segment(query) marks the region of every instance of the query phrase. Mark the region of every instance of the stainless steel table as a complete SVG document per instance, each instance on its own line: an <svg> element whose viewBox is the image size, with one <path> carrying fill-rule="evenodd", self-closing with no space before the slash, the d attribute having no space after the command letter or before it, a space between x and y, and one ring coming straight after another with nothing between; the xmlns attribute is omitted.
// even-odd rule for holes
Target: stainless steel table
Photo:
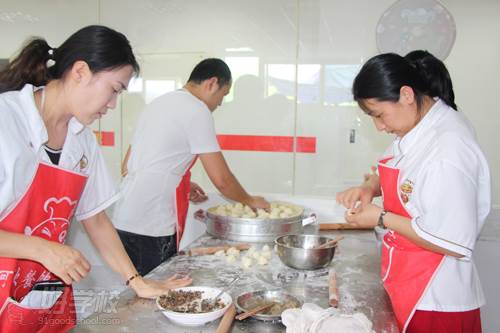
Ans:
<svg viewBox="0 0 500 333"><path fill-rule="evenodd" d="M213 255L196 257L180 256L173 257L147 276L153 278L164 278L176 273L189 273L193 279L193 285L224 287L238 274L242 277L229 291L234 300L241 292L263 289L283 289L306 302L311 302L323 307L328 307L328 268L311 271L300 271L284 266L274 252L273 256L268 266L242 269L239 263L228 263L222 258ZM332 236L342 234L346 238L340 242L331 265L336 269L340 299L339 308L348 313L361 311L372 321L376 332L394 333L398 331L390 303L379 278L379 257L374 234L370 231L336 231L320 233L324 235ZM154 300L139 299L128 289L120 295L115 311L104 313L96 313L82 321L73 331L78 333L89 332L197 332L215 332L220 320L218 320L201 327L191 328L177 326L169 321L161 312L157 312ZM231 332L259 333L268 332L285 332L286 328L280 323L262 322L251 318L240 322L235 321ZM210 246L228 242L215 239L208 235L203 235L190 247ZM255 244L258 248L264 244Z"/></svg>

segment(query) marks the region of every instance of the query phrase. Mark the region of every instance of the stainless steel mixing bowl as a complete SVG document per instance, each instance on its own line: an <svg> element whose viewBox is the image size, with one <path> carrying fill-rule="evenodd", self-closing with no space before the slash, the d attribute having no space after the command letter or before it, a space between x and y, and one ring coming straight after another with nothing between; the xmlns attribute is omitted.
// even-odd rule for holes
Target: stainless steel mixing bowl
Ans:
<svg viewBox="0 0 500 333"><path fill-rule="evenodd" d="M282 262L286 265L293 268L305 270L314 270L328 266L334 255L336 246L333 246L321 249L315 249L314 247L321 245L331 240L331 238L314 235L286 235L275 238L275 242L278 255Z"/></svg>

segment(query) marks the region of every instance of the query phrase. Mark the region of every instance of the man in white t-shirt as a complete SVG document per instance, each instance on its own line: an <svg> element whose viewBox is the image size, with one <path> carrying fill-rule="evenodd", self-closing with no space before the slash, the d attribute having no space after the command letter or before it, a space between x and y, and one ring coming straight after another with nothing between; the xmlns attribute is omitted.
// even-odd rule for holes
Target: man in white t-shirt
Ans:
<svg viewBox="0 0 500 333"><path fill-rule="evenodd" d="M193 70L187 83L183 89L162 95L149 104L139 118L134 136L123 163L123 172L125 176L121 185L121 197L114 209L113 222L127 251L138 271L144 275L176 253L176 249L181 239L187 213L188 199L198 202L206 200L206 195L198 185L190 182L190 168L199 157L211 181L224 196L232 200L246 204L254 208L268 208L269 204L262 197L252 196L245 191L231 172L220 150L214 127L212 112L218 107L231 88L231 73L227 65L220 59L211 58L203 60Z"/></svg>

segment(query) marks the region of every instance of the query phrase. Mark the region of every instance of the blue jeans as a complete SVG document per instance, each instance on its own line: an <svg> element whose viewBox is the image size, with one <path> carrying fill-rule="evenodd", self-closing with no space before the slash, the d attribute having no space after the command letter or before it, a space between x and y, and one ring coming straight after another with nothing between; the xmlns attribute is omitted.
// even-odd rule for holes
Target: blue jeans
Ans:
<svg viewBox="0 0 500 333"><path fill-rule="evenodd" d="M141 235L120 230L117 230L119 236L131 260L139 273L143 276L176 254L176 235L156 237Z"/></svg>

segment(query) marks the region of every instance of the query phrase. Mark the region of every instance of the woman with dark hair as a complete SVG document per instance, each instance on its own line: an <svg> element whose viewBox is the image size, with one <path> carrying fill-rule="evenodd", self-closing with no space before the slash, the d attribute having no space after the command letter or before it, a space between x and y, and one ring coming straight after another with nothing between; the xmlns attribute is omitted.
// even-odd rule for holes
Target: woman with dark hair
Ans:
<svg viewBox="0 0 500 333"><path fill-rule="evenodd" d="M443 63L428 53L419 51L408 55L406 59L396 54L381 54L370 59L362 68L353 83L353 94L360 107L372 118L377 129L397 136L379 161L377 175L368 176L362 185L337 194L337 201L351 210L346 215L347 222L363 226L372 226L379 230L387 229L383 239L381 263L381 277L392 303L400 331L410 333L431 332L436 333L481 332L480 308L485 302L472 254L476 240L490 210L490 178L488 164L475 138L474 132L462 113L457 112L450 77ZM383 207L371 203L373 198L382 195Z"/></svg>
<svg viewBox="0 0 500 333"><path fill-rule="evenodd" d="M117 97L127 86L132 76L139 68L127 38L118 32L103 26L88 26L74 33L57 49L50 47L44 39L32 39L0 74L0 229L0 332L64 332L74 326L76 321L71 284L85 277L90 269L89 262L80 252L64 243L72 216L82 223L92 242L105 260L140 297L152 298L173 288L190 284L190 279L170 279L163 281L145 280L137 273L105 211L118 197L93 133L87 126L116 106ZM53 304L35 302L38 291L48 286L54 294Z"/></svg>

